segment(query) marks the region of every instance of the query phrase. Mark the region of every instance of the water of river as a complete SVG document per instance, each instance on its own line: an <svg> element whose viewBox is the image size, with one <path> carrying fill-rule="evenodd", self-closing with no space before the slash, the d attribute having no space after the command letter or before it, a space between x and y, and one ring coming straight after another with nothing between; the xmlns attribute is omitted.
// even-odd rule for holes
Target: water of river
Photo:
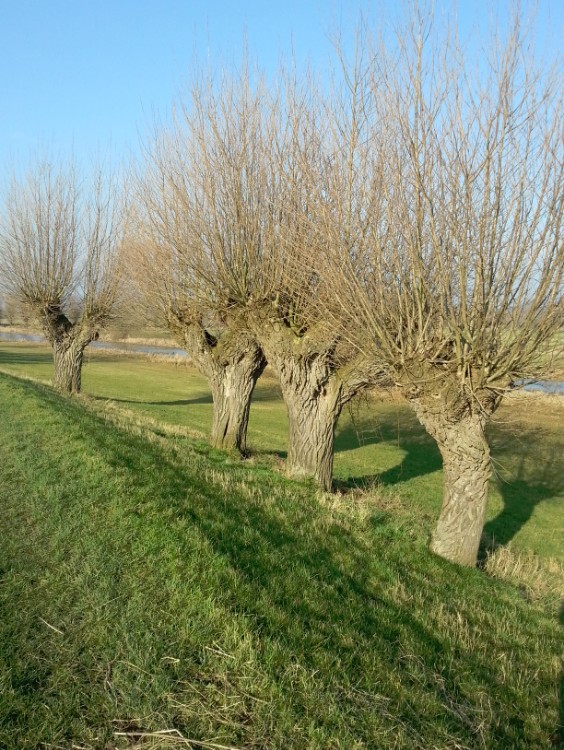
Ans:
<svg viewBox="0 0 564 750"><path fill-rule="evenodd" d="M99 341L95 341L90 344L91 347L101 349L108 349L117 351L170 356L187 357L186 351L171 347L162 347L134 344ZM20 341L36 343L45 343L46 338L38 334L7 332L0 332L0 340L10 341L15 342Z"/></svg>

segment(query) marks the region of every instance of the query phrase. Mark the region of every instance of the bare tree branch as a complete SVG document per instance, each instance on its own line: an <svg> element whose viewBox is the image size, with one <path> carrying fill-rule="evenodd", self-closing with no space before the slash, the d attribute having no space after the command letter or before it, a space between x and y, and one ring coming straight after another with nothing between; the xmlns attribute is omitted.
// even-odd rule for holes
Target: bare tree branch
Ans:
<svg viewBox="0 0 564 750"><path fill-rule="evenodd" d="M97 172L93 187L81 180L74 165L67 166L43 161L33 166L24 178L13 178L3 209L0 233L0 258L4 288L37 318L54 350L55 385L62 390L76 392L80 390L83 353L85 348L114 317L118 296L120 276L118 258L125 216L125 206L123 194L117 180Z"/></svg>
<svg viewBox="0 0 564 750"><path fill-rule="evenodd" d="M445 498L432 549L454 561L473 564L476 557L484 517L489 473L489 450L482 430L506 391L524 379L549 375L563 320L564 245L562 240L564 167L561 82L554 71L540 71L530 58L518 15L506 42L498 46L487 68L481 60L475 69L454 38L437 36L431 17L422 16L402 31L394 51L381 47L375 56L365 110L370 118L368 193L357 188L354 201L358 214L367 216L366 241L352 249L334 242L328 280L332 292L323 310L367 358L384 364L414 406L422 422L438 442L445 463ZM329 212L320 229L333 237L343 221L333 221Z"/></svg>

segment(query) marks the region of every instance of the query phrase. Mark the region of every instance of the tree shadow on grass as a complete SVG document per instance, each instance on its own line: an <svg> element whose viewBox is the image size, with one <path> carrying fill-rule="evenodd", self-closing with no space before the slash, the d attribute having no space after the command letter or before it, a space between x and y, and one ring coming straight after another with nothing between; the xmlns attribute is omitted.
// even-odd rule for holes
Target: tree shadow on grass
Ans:
<svg viewBox="0 0 564 750"><path fill-rule="evenodd" d="M131 593L141 601L146 592L164 592L152 621L148 605L146 615L157 654L168 654L178 639L178 612L165 613L173 575L182 591L192 565L198 571L200 548L193 549L195 533L204 536L214 554L224 560L214 592L215 603L231 610L236 618L243 618L259 643L274 644L279 662L270 675L286 693L286 709L311 726L300 690L300 672L285 671L292 665L315 677L319 703L338 704L340 714L348 720L350 736L374 741L382 726L402 732L406 742L415 747L451 742L454 735L467 745L476 741L474 722L480 724L482 694L496 696L500 690L498 676L491 666L492 653L471 652L454 644L448 627L435 626L428 613L446 605L471 622L483 596L483 581L473 572L454 568L432 556L417 555L417 564L408 564L405 539L381 516L363 533L327 518L323 523L318 504L307 488L264 473L255 476L243 465L237 465L235 480L228 486L217 479L234 475L221 453L206 452L204 465L198 462L199 451L184 452L182 459L163 447L123 431L77 405L33 384L22 383L20 387L47 403L87 450L101 456L118 474L127 469L128 493L119 499L125 515L140 518L134 556L123 559L123 566L142 565L143 584ZM522 705L504 702L504 720L494 722L488 731L489 747L511 747L517 726L523 728ZM419 707L429 700L440 715L444 737L435 736L438 724L430 722ZM101 518L114 507L115 498L102 495L97 512ZM400 591L423 592L424 604L397 596ZM536 638L530 617L523 621L523 640ZM161 568L173 548L178 556L178 567ZM120 514L111 514L117 539L122 531ZM247 494L238 488L257 481L257 493ZM218 470L214 481L206 477L205 470L211 463ZM507 597L507 608L525 606L515 597ZM495 620L489 638L496 644ZM139 580L139 572L132 568L131 580ZM83 690L100 689L90 682ZM475 680L460 679L471 673Z"/></svg>
<svg viewBox="0 0 564 750"><path fill-rule="evenodd" d="M108 401L125 404L141 404L151 406L186 406L200 404L212 404L212 399L211 394L202 394L202 395L187 399L164 401L155 401L139 399L131 399L115 398L111 396L92 396L93 400L106 402Z"/></svg>
<svg viewBox="0 0 564 750"><path fill-rule="evenodd" d="M37 345L24 343L21 351L12 350L8 351L4 350L0 347L0 366L5 364L10 365L20 365L53 364L53 358L52 351L45 347L48 345ZM103 361L104 363L113 364L124 361L117 357L111 356L106 356L103 360L95 359L96 363ZM88 368L90 364L91 360L85 358L83 367Z"/></svg>
<svg viewBox="0 0 564 750"><path fill-rule="evenodd" d="M0 347L0 366L6 364L29 365L40 364L52 364L53 359L50 351L39 350L37 351L22 350L21 352L2 350Z"/></svg>
<svg viewBox="0 0 564 750"><path fill-rule="evenodd" d="M486 523L484 527L484 532L487 538L495 545L507 545L530 520L538 504L553 497L556 493L556 488L549 483L534 483L529 480L516 479L508 482L500 481L498 486L503 502L503 508L497 516Z"/></svg>
<svg viewBox="0 0 564 750"><path fill-rule="evenodd" d="M535 444L542 438L536 430L519 430L518 437L514 431L503 429L497 424L496 429L497 446L494 442L493 457L503 463L504 457L517 459L517 468L498 472L497 487L502 497L503 507L499 514L485 524L484 531L486 538L492 541L494 545L507 545L531 519L537 505L564 492L564 479L562 457L556 453L549 455L544 450L536 461Z"/></svg>
<svg viewBox="0 0 564 750"><path fill-rule="evenodd" d="M372 420L348 424L337 436L335 447L336 452L346 451L373 444L386 443L397 447L405 454L403 459L396 465L382 472L349 477L345 480L336 480L335 487L341 491L370 485L391 486L433 473L442 467L441 456L435 442L425 431L408 407L403 407L397 414L375 415Z"/></svg>
<svg viewBox="0 0 564 750"><path fill-rule="evenodd" d="M144 404L150 406L186 406L199 404L208 405L213 405L213 400L211 392L206 390L196 396L184 399L162 400L151 400L131 398L132 399L120 398L114 398L110 395L106 396L94 396L95 399L105 401L110 400L117 403L132 404ZM253 402L271 402L278 401L281 399L279 389L275 386L267 385L262 387L257 387L253 395ZM109 359L104 357L104 361L112 361Z"/></svg>
<svg viewBox="0 0 564 750"><path fill-rule="evenodd" d="M440 660L442 641L415 617L406 619L405 612L381 592L376 596L365 572L366 558L370 551L364 550L352 536L339 529L337 537L330 533L306 543L293 530L272 519L260 508L250 507L233 496L234 506L214 518L210 510L213 499L207 495L210 504L191 512L194 520L209 536L216 548L229 559L246 581L253 599L259 602L266 596L269 606L275 605L276 614L263 612L258 603L253 615L259 628L291 645L306 660L323 644L324 655L329 651L357 665L357 657L349 639L368 644L376 637L397 643L406 633L416 641L421 652ZM437 471L443 466L439 449L413 416L400 426L394 418L379 419L376 429L351 425L340 431L336 439L336 451L345 451L380 442L392 442L405 452L405 457L398 465L378 474L353 478L336 484L345 489L371 480L388 487ZM505 504L500 514L486 524L485 532L499 544L507 544L530 519L537 505L562 490L562 479L558 457L527 468L523 456L510 481L499 481L499 490ZM288 585L289 568L281 562L281 556L292 561L293 570L300 568L329 595L328 615L307 598L307 584ZM559 681L559 724L554 735L554 746L564 747L564 671ZM515 452L515 443L508 432L501 446L494 450L496 459ZM526 450L539 435L533 431L528 436L521 429L520 441ZM174 465L168 466L178 479L178 489L189 481ZM354 628L346 627L338 634L334 624L356 621ZM291 629L284 628L290 611L295 623ZM564 603L558 616L564 628ZM280 394L275 392L263 400L277 400ZM313 659L309 665L314 669L322 666ZM390 668L398 653L388 656ZM385 520L380 516L378 524L385 527ZM284 459L286 453L280 450L277 455ZM203 498L207 491L201 488Z"/></svg>
<svg viewBox="0 0 564 750"><path fill-rule="evenodd" d="M252 403L275 402L282 402L282 395L279 386L277 382L273 382L272 378L258 379L258 381L253 393L251 407L252 409Z"/></svg>
<svg viewBox="0 0 564 750"><path fill-rule="evenodd" d="M536 507L542 502L564 492L564 475L561 455L548 456L544 452L538 461L531 460L531 448L542 439L537 430L513 430L496 423L494 427L492 455L495 462L504 464L507 459L518 460L517 469L512 467L497 477L497 486L503 500L503 509L497 516L486 523L484 530L486 537L501 545L507 545L530 519ZM406 454L400 463L383 472L351 477L345 480L336 480L335 488L342 491L370 485L392 486L439 471L442 467L442 459L435 441L429 436L408 407L403 407L395 418L393 413L375 416L358 424L349 424L336 438L336 452L354 449L362 445L381 443L394 444Z"/></svg>

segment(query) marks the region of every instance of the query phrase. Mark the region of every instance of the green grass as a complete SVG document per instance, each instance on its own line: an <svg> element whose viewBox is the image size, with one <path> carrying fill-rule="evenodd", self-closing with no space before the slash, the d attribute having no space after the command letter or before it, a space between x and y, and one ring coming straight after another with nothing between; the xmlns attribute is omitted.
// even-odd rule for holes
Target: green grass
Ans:
<svg viewBox="0 0 564 750"><path fill-rule="evenodd" d="M499 410L490 431L495 472L491 487L486 534L501 544L511 543L516 550L531 550L541 556L564 560L564 468L563 399L529 397L524 400L513 400ZM390 398L362 400L344 412L339 422L336 441L335 474L337 488L376 486L419 509L427 526L437 517L441 501L442 472L439 452L405 403ZM207 435L211 422L211 397L205 379L185 364L173 364L141 357L128 357L89 350L83 373L83 390L102 402L110 401L163 423L188 427ZM286 414L275 379L267 376L259 380L251 412L249 435L250 445L256 454L271 463L285 456L287 428ZM45 346L1 343L0 368L10 372L50 380L52 373L51 353Z"/></svg>
<svg viewBox="0 0 564 750"><path fill-rule="evenodd" d="M507 748L550 748L562 711L558 683L564 639L559 623L545 604L528 602L517 589L474 570L456 568L428 553L426 531L399 498L392 508L389 493L369 495L360 509L341 498L319 498L309 486L288 481L259 461L241 462L206 447L205 443L128 420L103 403L62 398L47 387L0 374L0 501L0 747L6 750L29 748L181 748L179 736L238 748L300 750Z"/></svg>

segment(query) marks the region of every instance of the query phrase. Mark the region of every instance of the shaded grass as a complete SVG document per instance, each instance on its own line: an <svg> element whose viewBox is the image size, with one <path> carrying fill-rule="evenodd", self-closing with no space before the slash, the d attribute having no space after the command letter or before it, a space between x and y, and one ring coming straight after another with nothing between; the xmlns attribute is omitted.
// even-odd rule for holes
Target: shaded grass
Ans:
<svg viewBox="0 0 564 750"><path fill-rule="evenodd" d="M102 403L90 410L41 386L0 376L0 399L4 428L0 435L0 530L3 542L0 558L0 744L4 749L73 746L111 749L142 742L142 734L173 728L185 736L243 748L549 748L558 722L558 673L564 641L558 622L541 606L526 602L515 588L489 579L478 571L458 569L429 554L416 517L389 512L385 496L375 495L362 517L321 501L307 485L288 482L259 462L239 462L190 439L124 421L120 428ZM153 737L151 747L170 745Z"/></svg>
<svg viewBox="0 0 564 750"><path fill-rule="evenodd" d="M491 486L486 535L495 544L512 543L515 550L533 551L543 557L564 558L564 438L562 427L564 416L564 398L531 395L507 398L489 430L495 473ZM382 398L361 399L344 412L339 421L336 440L335 473L337 490L344 491L357 487L373 487L400 497L420 512L423 524L428 527L438 515L442 492L442 464L436 445L419 424L410 408L402 401L385 394ZM211 396L205 379L184 363L175 364L88 350L83 376L84 390L103 403L109 401L165 424L187 427L206 436L211 423ZM268 372L257 384L249 426L249 441L254 454L266 463L277 464L286 454L287 418L276 381ZM0 368L18 374L30 375L48 380L52 373L51 355L47 347L27 344L3 344L0 348Z"/></svg>

